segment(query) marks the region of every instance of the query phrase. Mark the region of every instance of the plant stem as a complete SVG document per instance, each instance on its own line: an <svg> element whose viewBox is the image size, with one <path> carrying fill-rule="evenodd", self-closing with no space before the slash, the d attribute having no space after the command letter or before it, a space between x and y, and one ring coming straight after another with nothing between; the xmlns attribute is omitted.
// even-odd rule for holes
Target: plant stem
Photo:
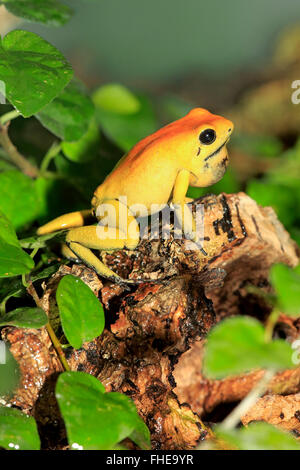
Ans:
<svg viewBox="0 0 300 470"><path fill-rule="evenodd" d="M42 173L46 172L51 161L60 151L61 149L61 145L60 143L54 142L49 149L45 155L42 161L40 168L40 170Z"/></svg>
<svg viewBox="0 0 300 470"><path fill-rule="evenodd" d="M273 332L279 316L280 315L280 311L275 308L274 309L269 316L265 326L265 342L267 343L271 341L272 341Z"/></svg>
<svg viewBox="0 0 300 470"><path fill-rule="evenodd" d="M47 331L50 338L57 353L61 363L63 367L66 371L70 371L70 368L65 357L64 353L62 349L59 341L49 321L46 327ZM41 308L45 311L45 309L43 308L41 300L40 300L34 287L32 282L31 280L27 289L28 293L32 296L37 306Z"/></svg>
<svg viewBox="0 0 300 470"><path fill-rule="evenodd" d="M63 366L66 371L70 371L70 368L68 364L63 351L60 343L50 323L49 322L46 326L47 331L52 341L53 345L56 350L61 362Z"/></svg>
<svg viewBox="0 0 300 470"><path fill-rule="evenodd" d="M0 123L2 126L13 119L14 119L20 116L20 114L17 110L13 110L11 111L6 113L0 117Z"/></svg>
<svg viewBox="0 0 300 470"><path fill-rule="evenodd" d="M275 371L271 370L267 370L260 381L256 385L244 399L240 403L224 420L221 425L223 430L230 430L235 428L241 420L241 417L246 414L249 409L254 405L257 400L266 390L268 384L275 374Z"/></svg>
<svg viewBox="0 0 300 470"><path fill-rule="evenodd" d="M32 178L36 178L39 174L38 168L29 162L17 149L11 141L8 134L9 121L4 124L4 125L0 123L0 144L3 148L9 157L12 162L26 175Z"/></svg>

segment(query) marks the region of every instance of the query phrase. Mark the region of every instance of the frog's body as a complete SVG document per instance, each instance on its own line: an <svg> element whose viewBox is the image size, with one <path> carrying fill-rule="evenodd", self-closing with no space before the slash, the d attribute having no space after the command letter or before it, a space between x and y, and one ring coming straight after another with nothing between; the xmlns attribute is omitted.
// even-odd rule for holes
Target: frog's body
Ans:
<svg viewBox="0 0 300 470"><path fill-rule="evenodd" d="M120 161L95 192L92 201L93 210L66 214L45 225L38 230L39 235L63 229L70 228L65 241L73 254L95 269L98 274L117 280L121 279L93 254L92 249L111 250L126 248L134 249L139 242L139 228L130 207L136 204L140 205L139 216L148 215L153 209L154 204L162 205L172 202L177 216L184 226L183 209L185 203L188 186L206 187L219 181L225 173L228 161L226 145L233 129L233 124L223 117L214 115L201 108L196 108L180 119L166 126L137 143ZM126 199L126 224L120 226L119 217L109 221L109 226L118 229L112 232L113 237L104 239L99 237L96 226L83 226L86 219L93 211L100 221L104 214L99 215L104 204L110 204L118 212L123 205ZM194 230L194 221L185 233ZM135 230L128 232L128 227L131 223ZM195 234L193 240L197 241Z"/></svg>

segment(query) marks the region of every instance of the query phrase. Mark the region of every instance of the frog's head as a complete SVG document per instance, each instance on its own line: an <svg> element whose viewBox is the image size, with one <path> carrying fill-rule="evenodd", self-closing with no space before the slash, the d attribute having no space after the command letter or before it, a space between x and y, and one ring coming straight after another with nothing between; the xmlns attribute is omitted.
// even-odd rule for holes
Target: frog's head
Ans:
<svg viewBox="0 0 300 470"><path fill-rule="evenodd" d="M234 127L232 122L220 116L214 115L202 108L195 108L184 118L185 122L185 144L186 164L187 168L195 178L191 177L191 185L199 187L204 187L209 186L219 181L223 176L226 170L228 163L228 155L226 146Z"/></svg>

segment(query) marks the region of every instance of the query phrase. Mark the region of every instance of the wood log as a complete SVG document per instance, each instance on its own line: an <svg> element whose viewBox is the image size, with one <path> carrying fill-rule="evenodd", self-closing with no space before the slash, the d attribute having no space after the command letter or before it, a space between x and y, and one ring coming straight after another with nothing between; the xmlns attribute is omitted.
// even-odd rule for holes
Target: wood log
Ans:
<svg viewBox="0 0 300 470"><path fill-rule="evenodd" d="M44 285L43 305L54 325L58 315L55 294L57 285L62 276L70 273L79 276L99 297L105 307L106 327L102 335L80 349L67 351L67 359L72 370L85 371L99 378L108 391L118 391L126 394L134 400L139 413L150 429L153 449L192 449L208 433L199 416L208 414L220 403L238 401L246 395L263 371L255 371L249 377L232 378L217 383L208 381L201 375L201 358L207 332L218 321L228 315L247 314L264 321L271 309L263 300L248 291L246 286L251 285L270 291L268 275L271 264L281 262L294 267L298 262L299 250L276 217L272 208L261 208L244 193L228 195L209 195L192 203L193 211L201 203L204 208L204 248L206 256L198 249L192 249L189 241L176 239L172 233L169 239L142 240L134 252L126 250L112 253L102 253L103 261L122 276L134 279L145 278L149 281L137 285L128 292L124 288L98 278L94 271L82 265L64 266ZM11 351L21 366L22 382L11 402L35 416L41 433L44 437L43 448L63 448L66 444L63 427L53 394L55 379L62 369L45 330L22 330L7 326L1 336L11 344ZM299 393L300 373L296 370L285 388L286 393Z"/></svg>

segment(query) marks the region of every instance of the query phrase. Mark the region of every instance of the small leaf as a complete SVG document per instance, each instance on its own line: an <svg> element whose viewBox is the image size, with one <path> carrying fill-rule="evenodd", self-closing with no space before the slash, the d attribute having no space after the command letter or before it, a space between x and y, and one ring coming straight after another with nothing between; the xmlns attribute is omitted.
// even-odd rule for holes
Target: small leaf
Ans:
<svg viewBox="0 0 300 470"><path fill-rule="evenodd" d="M79 139L87 132L89 125L94 113L94 107L83 86L78 80L72 80L69 84L55 99L36 114L37 119L51 132L62 139L68 141L75 141Z"/></svg>
<svg viewBox="0 0 300 470"><path fill-rule="evenodd" d="M31 32L19 30L14 30L6 35L0 44L0 76L6 87L6 97L13 105L24 117L28 117L36 113L56 97L67 84L70 80L73 74L71 67L61 53L52 45L37 35Z"/></svg>
<svg viewBox="0 0 300 470"><path fill-rule="evenodd" d="M4 315L0 316L0 327L10 325L22 328L40 328L44 326L48 323L48 318L45 312L40 308L36 308L22 307L10 312L9 312Z"/></svg>
<svg viewBox="0 0 300 470"><path fill-rule="evenodd" d="M300 450L300 443L289 433L278 429L270 424L264 422L250 423L248 427L235 430L223 430L221 426L216 427L214 430L218 438L227 443L231 446L241 450Z"/></svg>
<svg viewBox="0 0 300 470"><path fill-rule="evenodd" d="M68 142L66 141L62 142L62 148L63 152L69 160L79 163L89 162L94 157L97 150L100 139L100 135L98 127L95 120L91 119L89 127L87 131L79 140L72 142Z"/></svg>
<svg viewBox="0 0 300 470"><path fill-rule="evenodd" d="M27 273L33 269L34 263L31 257L21 249L13 228L6 216L0 212L0 277L8 277Z"/></svg>
<svg viewBox="0 0 300 470"><path fill-rule="evenodd" d="M16 170L9 170L0 174L0 209L11 221L16 231L26 224L32 222L37 217L38 213L37 194L35 186L35 182L25 175Z"/></svg>
<svg viewBox="0 0 300 470"><path fill-rule="evenodd" d="M1 341L0 344L0 397L10 397L19 385L20 377L20 371L19 366L10 351L8 346L6 342ZM0 434L1 432L1 423L0 425Z"/></svg>
<svg viewBox="0 0 300 470"><path fill-rule="evenodd" d="M72 11L69 7L56 0L3 0L2 2L6 7L6 9L16 16L32 22L41 23L54 26L60 26L66 23L71 18Z"/></svg>
<svg viewBox="0 0 300 470"><path fill-rule="evenodd" d="M10 221L7 217L6 215L1 212L0 213L0 237L1 241L14 246L19 247L20 245L16 235L16 233Z"/></svg>
<svg viewBox="0 0 300 470"><path fill-rule="evenodd" d="M20 411L12 408L0 407L0 446L8 450L40 450L40 441L39 436L34 418L26 415Z"/></svg>
<svg viewBox="0 0 300 470"><path fill-rule="evenodd" d="M34 263L30 256L21 249L14 246L3 243L0 238L0 277L8 277L23 274L30 272L34 268Z"/></svg>
<svg viewBox="0 0 300 470"><path fill-rule="evenodd" d="M149 432L145 425L137 413L134 403L125 395L116 392L106 393L102 384L94 377L82 372L65 372L59 376L56 388L56 396L67 430L68 440L71 448L76 449L103 450L115 448L116 444L125 438L134 434L135 438L140 444L146 440L146 444L143 448L149 447Z"/></svg>
<svg viewBox="0 0 300 470"><path fill-rule="evenodd" d="M137 97L128 89L121 84L111 84L103 85L94 92L93 96L93 100L97 108L114 113L119 114L134 114L138 112L141 108L141 104Z"/></svg>
<svg viewBox="0 0 300 470"><path fill-rule="evenodd" d="M140 101L141 106L138 112L131 114L123 115L107 111L101 108L97 108L97 101L96 104L96 117L104 132L109 138L125 151L127 151L143 138L151 134L157 130L157 123L150 100L144 96L139 95L138 98Z"/></svg>
<svg viewBox="0 0 300 470"><path fill-rule="evenodd" d="M40 236L36 235L26 238L20 240L19 242L22 247L28 249L43 248L47 246L47 241L48 243L51 239L55 243L61 242L65 240L65 235L66 234L54 232L56 233L51 233Z"/></svg>
<svg viewBox="0 0 300 470"><path fill-rule="evenodd" d="M276 264L271 267L270 273L270 277L272 284L275 289L277 296L278 305L281 310L286 314L294 317L298 317L300 313L300 264L294 270L285 265L281 264Z"/></svg>
<svg viewBox="0 0 300 470"><path fill-rule="evenodd" d="M292 357L293 352L290 345L286 342L282 340L277 340L267 344L264 339L265 335L264 329L260 322L250 317L237 316L224 320L214 327L208 335L203 364L203 369L206 376L215 379L220 379L229 375L234 375L250 371L259 368L266 368L274 370L293 368Z"/></svg>
<svg viewBox="0 0 300 470"><path fill-rule="evenodd" d="M84 342L92 340L101 334L104 328L104 313L103 308L100 302L89 287L79 278L71 275L66 275L61 280L58 286L56 294L56 298L59 309L63 330L70 344L76 349L80 348Z"/></svg>

